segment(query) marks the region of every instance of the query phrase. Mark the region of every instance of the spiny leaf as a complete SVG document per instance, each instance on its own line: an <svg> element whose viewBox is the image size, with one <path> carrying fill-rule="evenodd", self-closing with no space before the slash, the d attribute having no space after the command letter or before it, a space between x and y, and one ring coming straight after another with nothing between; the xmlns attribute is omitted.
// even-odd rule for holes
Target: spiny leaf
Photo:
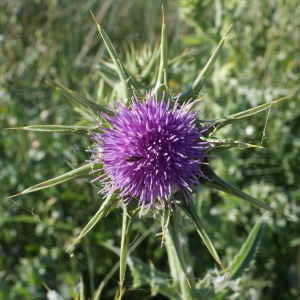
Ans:
<svg viewBox="0 0 300 300"><path fill-rule="evenodd" d="M120 293L122 293L123 286L125 277L127 261L128 253L128 248L132 227L133 222L138 213L141 209L140 207L134 210L134 212L129 216L127 212L127 207L125 204L123 207L123 212L122 233L121 241L120 256L120 283L119 281L120 289Z"/></svg>
<svg viewBox="0 0 300 300"><path fill-rule="evenodd" d="M217 189L226 193L234 196L251 203L252 204L258 207L265 209L274 213L277 213L287 217L287 216L280 212L274 209L270 206L264 202L261 201L247 194L235 187L226 182L216 175L210 167L210 166L206 165L202 165L202 170L203 172L210 180L205 179L201 178L201 183L209 188Z"/></svg>
<svg viewBox="0 0 300 300"><path fill-rule="evenodd" d="M232 25L228 28L228 29L218 45L216 49L205 66L192 85L187 91L180 95L179 100L180 103L183 103L191 99L194 100L197 98L208 75L210 71L214 65L220 53L225 41L227 35Z"/></svg>
<svg viewBox="0 0 300 300"><path fill-rule="evenodd" d="M113 88L117 85L120 85L120 81L118 76L116 73L116 69L114 65L114 64L103 61L98 68L100 74L102 79L111 87Z"/></svg>
<svg viewBox="0 0 300 300"><path fill-rule="evenodd" d="M76 126L56 125L31 125L33 126L29 126L14 128L8 128L6 129L17 130L37 131L46 132L50 132L67 133L85 135L89 134L90 131L95 130L99 127L97 126Z"/></svg>
<svg viewBox="0 0 300 300"><path fill-rule="evenodd" d="M241 248L239 252L235 257L233 261L228 265L227 271L230 272L230 278L235 279L241 276L244 271L249 265L254 258L261 239L264 228L267 218L266 216L262 216L257 222L251 231L249 235L244 243Z"/></svg>
<svg viewBox="0 0 300 300"><path fill-rule="evenodd" d="M160 98L163 94L163 92L166 92L168 96L167 77L167 41L166 26L164 22L164 11L162 11L162 17L163 15L162 22L161 42L160 49L160 62L158 75L157 80L153 93L158 95Z"/></svg>
<svg viewBox="0 0 300 300"><path fill-rule="evenodd" d="M194 224L198 233L209 251L215 260L221 267L223 270L224 268L218 255L218 254L213 245L203 226L199 216L197 212L193 201L189 201L189 202L188 206L185 200L183 200L180 205L180 206L186 214L188 217Z"/></svg>
<svg viewBox="0 0 300 300"><path fill-rule="evenodd" d="M187 269L183 253L179 236L178 217L178 213L175 209L170 217L170 220L168 224L168 231L172 241L174 251L175 251L181 267L185 275L188 286L189 286L190 292L192 292L191 286L187 275ZM181 286L182 292L184 292L183 289L185 288L183 283Z"/></svg>
<svg viewBox="0 0 300 300"><path fill-rule="evenodd" d="M151 58L146 67L142 72L140 76L141 80L143 80L149 77L151 73L155 66L155 63L159 56L159 50L156 46L154 50L153 49L153 53L151 57Z"/></svg>
<svg viewBox="0 0 300 300"><path fill-rule="evenodd" d="M165 209L163 210L162 223L162 238L161 245L162 247L164 242L166 230L168 229L169 221L170 221L171 211L169 206L167 202L165 205Z"/></svg>
<svg viewBox="0 0 300 300"><path fill-rule="evenodd" d="M263 147L259 146L244 142L227 139L221 139L213 138L209 139L209 138L202 137L203 140L211 144L211 146L209 149L209 151L214 152L212 153L216 152L233 148L257 148L266 149Z"/></svg>
<svg viewBox="0 0 300 300"><path fill-rule="evenodd" d="M104 201L99 209L89 222L84 228L77 238L67 250L66 252L69 252L70 248L71 248L82 238L100 221L100 219L107 215L113 208L115 208L118 201L118 198L113 195L115 194L111 194Z"/></svg>
<svg viewBox="0 0 300 300"><path fill-rule="evenodd" d="M128 234L128 229L127 225L129 220L129 217L127 213L127 207L125 204L123 207L123 212L122 231L121 239L120 256L120 261L119 276L119 280L120 294L122 294L123 286L125 277L128 248L130 232Z"/></svg>
<svg viewBox="0 0 300 300"><path fill-rule="evenodd" d="M94 175L90 174L90 173L95 165L95 164L91 163L73 170L55 178L48 180L33 186L17 194L10 197L11 198L22 195L37 191L43 189L59 184L65 182L76 179L94 177Z"/></svg>
<svg viewBox="0 0 300 300"><path fill-rule="evenodd" d="M177 218L178 218L176 209L174 210L170 217L170 220L168 224L168 229L173 245L180 263L183 271L186 273L186 266L184 258L182 252L180 240L179 235L178 221Z"/></svg>
<svg viewBox="0 0 300 300"><path fill-rule="evenodd" d="M66 96L66 97L82 107L83 108L90 113L94 114L94 115L98 116L100 112L102 112L108 115L114 115L114 112L84 97L76 92L69 89L65 87L61 84L57 82L61 87L61 88L53 86L47 82L48 84L62 94Z"/></svg>
<svg viewBox="0 0 300 300"><path fill-rule="evenodd" d="M246 118L250 117L265 110L269 108L274 104L276 104L284 100L293 96L293 94L292 94L285 97L272 101L244 111L219 119L214 120L206 121L197 120L197 123L202 124L204 123L213 125L211 131L210 129L209 136L215 135L214 134L219 130L227 125L240 120Z"/></svg>
<svg viewBox="0 0 300 300"><path fill-rule="evenodd" d="M131 99L132 95L131 89L133 88L136 92L137 94L142 95L135 83L132 77L125 68L118 56L108 36L104 30L97 21L95 17L92 12L91 13L98 28L98 30L101 36L110 55L118 74L121 82L121 89L122 93L121 95L124 101L127 102Z"/></svg>

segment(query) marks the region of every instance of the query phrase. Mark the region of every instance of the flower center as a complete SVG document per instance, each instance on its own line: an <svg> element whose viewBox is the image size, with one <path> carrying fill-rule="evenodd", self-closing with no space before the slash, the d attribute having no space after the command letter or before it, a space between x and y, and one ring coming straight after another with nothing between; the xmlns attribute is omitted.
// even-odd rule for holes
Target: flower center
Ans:
<svg viewBox="0 0 300 300"><path fill-rule="evenodd" d="M170 155L171 145L167 137L167 133L164 129L160 128L156 129L152 128L146 132L141 139L141 143L142 147L141 147L140 151L144 159L145 166L153 168L156 170L160 169L166 170L168 166L168 162L170 161Z"/></svg>

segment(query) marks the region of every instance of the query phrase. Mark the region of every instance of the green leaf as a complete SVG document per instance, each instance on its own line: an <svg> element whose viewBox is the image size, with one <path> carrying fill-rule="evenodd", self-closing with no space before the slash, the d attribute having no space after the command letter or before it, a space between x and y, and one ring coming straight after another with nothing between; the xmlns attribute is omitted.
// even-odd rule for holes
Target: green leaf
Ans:
<svg viewBox="0 0 300 300"><path fill-rule="evenodd" d="M119 77L118 76L116 72L117 72L117 70L114 65L115 64L104 61L102 61L99 65L98 69L101 76L107 84L113 88L118 84L120 83Z"/></svg>
<svg viewBox="0 0 300 300"><path fill-rule="evenodd" d="M149 77L155 66L156 61L158 60L159 54L160 53L158 48L156 46L154 50L153 49L153 53L151 57L151 58L146 67L142 72L140 76L140 77L142 81Z"/></svg>
<svg viewBox="0 0 300 300"><path fill-rule="evenodd" d="M225 42L226 37L229 31L231 26L230 26L221 40L216 49L205 66L192 85L187 91L180 95L179 99L179 103L182 103L187 101L191 99L194 100L197 98L208 75L215 63L218 57Z"/></svg>
<svg viewBox="0 0 300 300"><path fill-rule="evenodd" d="M9 128L7 129L20 130L35 131L46 132L50 132L67 133L85 135L89 134L90 131L98 129L98 126L76 126L56 125L31 125L33 126L29 126L14 128Z"/></svg>
<svg viewBox="0 0 300 300"><path fill-rule="evenodd" d="M99 113L102 112L108 115L114 115L114 112L109 109L102 106L84 97L76 92L69 89L65 87L61 84L57 82L61 87L61 88L53 86L48 83L51 86L59 92L64 95L69 99L79 105L85 110L93 115L99 116Z"/></svg>
<svg viewBox="0 0 300 300"><path fill-rule="evenodd" d="M121 82L121 95L123 99L126 103L131 99L132 95L131 89L133 88L139 95L143 95L139 90L134 81L125 68L118 56L108 36L104 30L97 21L95 17L92 12L91 13L98 28L100 34L110 55L115 67Z"/></svg>
<svg viewBox="0 0 300 300"><path fill-rule="evenodd" d="M27 194L33 192L63 183L68 181L77 179L94 177L95 175L94 174L90 174L93 170L95 164L91 163L73 170L62 175L47 181L42 182L27 189L23 191L22 192L12 196L10 198L25 194Z"/></svg>
<svg viewBox="0 0 300 300"><path fill-rule="evenodd" d="M164 22L164 12L163 10L162 15L163 16L162 23L161 41L160 50L160 62L158 76L157 80L153 93L158 95L160 98L163 94L163 92L166 92L168 97L167 76L167 41L166 26Z"/></svg>
<svg viewBox="0 0 300 300"><path fill-rule="evenodd" d="M209 180L202 178L200 179L201 183L209 188L217 189L226 193L234 196L251 203L252 204L258 207L265 209L274 213L277 213L282 215L285 216L282 212L277 211L267 204L247 194L235 187L226 182L216 175L210 167L210 166L206 165L202 165L202 169L203 173L211 180Z"/></svg>
<svg viewBox="0 0 300 300"><path fill-rule="evenodd" d="M69 252L70 247L71 248L82 238L100 221L100 219L107 215L110 211L116 207L118 201L118 197L114 197L114 194L110 194L104 201L99 209L89 222L84 228L77 238L67 250L66 252Z"/></svg>
<svg viewBox="0 0 300 300"><path fill-rule="evenodd" d="M209 147L209 152L216 152L233 148L257 148L266 149L263 147L259 146L244 142L227 139L221 139L213 138L209 139L202 136L202 140L203 140L210 143L211 145L210 149Z"/></svg>
<svg viewBox="0 0 300 300"><path fill-rule="evenodd" d="M129 238L127 230L128 230L127 226L129 218L129 217L127 213L127 206L123 204L123 212L122 231L121 239L120 258L119 278L120 295L121 293L122 295L124 280L125 279L126 267L127 256L128 250ZM130 236L130 231L129 234Z"/></svg>
<svg viewBox="0 0 300 300"><path fill-rule="evenodd" d="M172 224L169 229L166 233L165 239L166 241L165 245L167 250L168 257L170 270L170 274L174 282L179 282L180 292L182 299L195 299L195 276L192 268L186 268L186 261L189 266L192 266L192 261L191 257L189 253L187 244L188 238L185 232L180 231L178 222L182 222L176 206L176 211L170 216L170 220L169 224ZM188 280L191 279L191 282ZM169 231L172 230L172 232Z"/></svg>
<svg viewBox="0 0 300 300"><path fill-rule="evenodd" d="M201 124L206 123L213 124L212 130L209 132L209 136L211 136L221 129L227 125L240 120L246 118L250 117L265 110L269 108L274 104L276 104L284 100L293 96L293 94L287 96L280 99L275 100L258 106L229 116L219 119L207 121L197 120L197 123Z"/></svg>
<svg viewBox="0 0 300 300"><path fill-rule="evenodd" d="M218 255L218 254L213 245L203 226L194 204L194 201L190 200L189 199L189 204L187 204L184 198L179 205L181 209L185 212L188 217L193 223L198 233L209 251L217 263L224 269L224 268Z"/></svg>
<svg viewBox="0 0 300 300"><path fill-rule="evenodd" d="M174 210L171 216L170 215L170 220L168 224L168 229L174 248L180 263L181 267L185 274L186 274L187 270L186 265L182 251L181 244L179 236L178 217L178 213L176 209L174 209Z"/></svg>
<svg viewBox="0 0 300 300"><path fill-rule="evenodd" d="M239 252L235 257L233 261L228 265L227 271L230 272L230 277L232 280L237 278L241 276L245 269L249 266L251 262L254 258L260 242L264 228L267 218L266 216L262 216L257 222L251 231L249 235L244 243L241 248Z"/></svg>
<svg viewBox="0 0 300 300"><path fill-rule="evenodd" d="M162 223L162 238L161 245L162 247L164 242L166 231L168 228L169 223L171 214L171 211L168 203L165 200L165 209L163 210Z"/></svg>
<svg viewBox="0 0 300 300"><path fill-rule="evenodd" d="M168 243L168 238L166 244L169 257L169 262L172 276L174 281L178 281L180 285L181 295L183 299L195 299L194 294L194 285L191 286L190 281L189 283L188 273L183 252L179 235L180 230L178 225L178 221L179 215L178 211L175 207L171 216L170 215L170 220L168 224L168 232L171 239L172 243ZM173 255L174 259L171 259Z"/></svg>
<svg viewBox="0 0 300 300"><path fill-rule="evenodd" d="M122 233L121 239L120 258L120 283L119 281L120 289L120 294L122 294L123 286L125 277L127 261L128 253L128 248L130 236L131 235L132 225L134 220L141 208L139 207L129 216L127 212L127 207L125 204L123 207L123 212Z"/></svg>

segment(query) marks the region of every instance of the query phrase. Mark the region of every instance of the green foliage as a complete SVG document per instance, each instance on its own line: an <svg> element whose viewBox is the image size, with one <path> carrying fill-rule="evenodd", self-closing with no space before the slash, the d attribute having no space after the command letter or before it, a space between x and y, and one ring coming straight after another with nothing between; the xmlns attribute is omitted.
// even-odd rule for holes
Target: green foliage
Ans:
<svg viewBox="0 0 300 300"><path fill-rule="evenodd" d="M218 153L218 158L212 162L212 168L220 177L233 184L254 197L265 201L276 209L291 217L293 221L291 222L284 218L273 216L269 219L266 237L259 253L255 281L250 281L256 289L259 299L297 299L299 295L299 244L292 247L287 246L299 236L299 184L296 179L299 170L299 146L295 146L299 138L299 102L298 87L300 66L295 41L299 39L299 20L298 16L300 7L297 1L284 2L276 1L271 3L266 1L216 1L180 0L179 4L184 8L179 11L184 20L190 23L197 34L193 33L182 38L185 43L204 46L213 43L211 52L222 34L232 22L233 25L225 45L204 87L203 91L209 93L209 99L202 104L203 112L200 119L216 118L235 113L248 108L283 97L296 92L292 99L270 108L267 113L254 116L236 126L224 128L218 132L219 138L230 138L260 143L267 150L251 149ZM228 256L239 247L239 239L237 235L249 230L249 226L256 218L253 213L254 208L244 204L232 197L205 191L206 196L202 203L202 211L207 222L216 226L220 230L210 232L221 249L225 249L224 256ZM229 244L218 243L224 238L231 240ZM196 69L204 65L201 58L197 62ZM244 299L248 297L245 289ZM238 233L232 235L232 230Z"/></svg>

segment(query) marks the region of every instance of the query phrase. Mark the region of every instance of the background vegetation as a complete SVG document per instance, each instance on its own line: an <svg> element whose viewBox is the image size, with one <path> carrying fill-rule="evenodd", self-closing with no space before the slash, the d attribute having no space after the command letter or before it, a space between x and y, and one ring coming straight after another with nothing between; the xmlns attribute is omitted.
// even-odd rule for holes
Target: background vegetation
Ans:
<svg viewBox="0 0 300 300"><path fill-rule="evenodd" d="M229 25L233 25L220 57L203 90L207 95L200 107L204 119L215 119L298 91L300 79L300 5L297 0L285 1L219 1L182 0L178 1L120 1L114 0L66 1L45 0L11 1L5 0L0 3L0 115L1 132L0 157L0 191L1 195L0 218L0 299L46 299L46 292L43 282L67 299L73 298L83 277L86 296L91 295L119 259L100 243L110 241L119 245L122 217L115 211L100 222L76 248L72 257L65 252L73 240L97 210L102 198L97 193L98 187L86 181L71 182L9 200L8 197L42 181L55 177L83 164L88 157L86 151L92 142L83 137L7 130L3 128L40 124L74 124L81 119L60 94L44 82L58 81L69 88L96 100L108 95L107 101L116 97L108 83L100 79L107 54L89 11L93 11L98 21L105 29L124 62L130 58L140 58L126 64L133 74L139 74L147 64L147 44L153 50L160 37L161 7L163 3L168 31L170 60L179 55L186 49L198 51L196 59L182 60L170 66L172 92L176 94L185 89L204 65ZM299 299L300 277L300 199L299 181L300 167L300 121L299 96L297 92L292 99L272 107L269 114L263 114L222 131L222 137L256 142L265 146L266 150L229 150L213 161L213 168L219 176L291 217L293 221L277 215L270 215L256 259L235 287L221 299L262 299ZM202 190L199 204L209 233L225 264L234 257L256 221L264 212L225 194ZM153 231L133 253L146 263L150 260L161 270L168 270L165 249L160 247L159 230L153 226ZM193 231L186 225L190 237L189 246L194 256L194 267L199 278L203 277L207 269L214 268L214 261ZM128 271L126 299L148 299L150 292L147 286L140 290L131 290L132 279ZM112 299L118 287L118 277L116 273L103 290L103 299ZM147 217L134 225L138 237L156 222ZM151 86L151 78L145 80L145 87ZM131 44L138 51L128 50ZM152 299L165 299L162 295Z"/></svg>

